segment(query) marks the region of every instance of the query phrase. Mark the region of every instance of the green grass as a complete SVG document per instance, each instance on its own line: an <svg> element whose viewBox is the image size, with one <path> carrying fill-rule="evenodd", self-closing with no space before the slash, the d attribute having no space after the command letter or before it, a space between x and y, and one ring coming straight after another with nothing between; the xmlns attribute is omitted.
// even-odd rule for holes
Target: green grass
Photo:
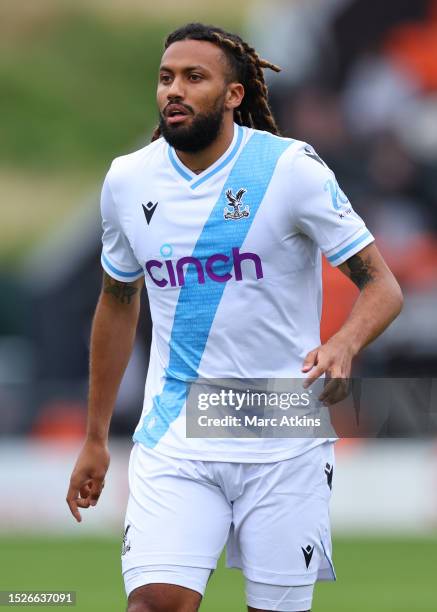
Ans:
<svg viewBox="0 0 437 612"><path fill-rule="evenodd" d="M41 33L15 45L10 43L0 52L0 78L2 85L0 96L0 132L3 145L0 152L0 163L11 166L57 171L67 169L90 171L90 167L99 170L115 156L132 149L141 137L145 139L154 122L156 114L154 97L156 76L165 28L159 24L137 23L124 23L122 28L89 15L73 14L64 16L51 23Z"/></svg>
<svg viewBox="0 0 437 612"><path fill-rule="evenodd" d="M362 539L338 538L335 542L335 563L339 580L336 584L326 583L317 586L313 612L435 612L437 599L436 573L437 563L437 541L433 539ZM121 611L125 609L125 600L119 565L120 542L112 539L96 539L3 537L0 541L0 590L74 590L78 593L76 610L82 612ZM243 579L239 571L225 569L222 558L220 564L209 583L207 592L201 607L202 612L245 612ZM13 606L17 611L26 609ZM40 607L48 610L54 608Z"/></svg>
<svg viewBox="0 0 437 612"><path fill-rule="evenodd" d="M72 172L101 173L115 156L129 152L147 142L157 117L155 97L157 73L165 36L176 24L164 15L161 22L143 17L121 20L104 20L95 13L70 9L54 15L41 26L32 30L27 34L0 36L0 141L0 166L55 172L65 171ZM185 19L178 16L177 24Z"/></svg>

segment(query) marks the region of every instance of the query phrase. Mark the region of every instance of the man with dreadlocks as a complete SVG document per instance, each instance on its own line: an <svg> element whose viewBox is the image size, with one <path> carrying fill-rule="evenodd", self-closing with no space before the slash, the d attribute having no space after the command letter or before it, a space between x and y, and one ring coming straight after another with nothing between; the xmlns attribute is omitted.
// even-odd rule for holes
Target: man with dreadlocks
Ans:
<svg viewBox="0 0 437 612"><path fill-rule="evenodd" d="M67 501L74 516L81 521L79 509L96 505L109 463L108 430L117 391L131 351L138 318L140 291L145 280L154 325L143 412L135 434L129 469L130 495L127 510L122 555L129 612L190 612L198 609L208 580L226 543L229 566L241 568L245 576L247 604L250 611L274 610L304 612L310 609L315 581L334 578L328 512L334 462L332 438L263 438L187 437L186 432L186 400L191 380L202 379L285 379L305 377L304 388L325 375L328 380L319 399L329 404L342 397L353 357L399 314L402 298L398 284L382 260L371 235L339 187L333 174L308 144L280 137L269 107L263 68L278 70L239 37L214 27L191 23L168 36L160 67L157 93L160 121L150 145L114 161L104 183L102 195L104 281L92 329L88 434L71 478ZM319 329L321 305L321 252L359 287L360 294L346 323L327 343L320 345Z"/></svg>

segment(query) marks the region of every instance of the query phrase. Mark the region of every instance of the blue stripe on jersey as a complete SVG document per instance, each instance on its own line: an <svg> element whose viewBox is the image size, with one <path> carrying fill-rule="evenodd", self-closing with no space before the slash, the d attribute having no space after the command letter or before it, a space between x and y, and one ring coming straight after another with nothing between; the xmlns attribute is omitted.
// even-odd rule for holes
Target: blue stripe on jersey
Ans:
<svg viewBox="0 0 437 612"><path fill-rule="evenodd" d="M177 161L177 157L172 147L168 146L168 152L170 160L172 164L175 169L185 180L189 181L193 178L186 172L185 172L183 168L179 165Z"/></svg>
<svg viewBox="0 0 437 612"><path fill-rule="evenodd" d="M369 231L365 231L365 232L358 237L358 238L348 245L343 248L335 254L328 257L327 258L329 262L334 263L338 259L358 245L366 239L371 235Z"/></svg>
<svg viewBox="0 0 437 612"><path fill-rule="evenodd" d="M240 147L243 137L244 132L242 127L238 125L238 134L236 142L234 146L228 156L224 159L222 163L220 164L209 173L193 183L190 189L194 189L210 178L225 167L229 163L230 163L237 153Z"/></svg>
<svg viewBox="0 0 437 612"><path fill-rule="evenodd" d="M139 274L144 272L142 268L140 268L134 272L125 272L121 271L111 264L109 260L107 258L102 252L101 258L103 263L114 273L120 276L127 278L131 278L138 275Z"/></svg>
<svg viewBox="0 0 437 612"><path fill-rule="evenodd" d="M196 379L198 369L216 313L224 291L226 284L212 281L209 277L205 277L205 283L199 285L196 268L189 264L185 277L185 283L181 288L175 313L169 345L170 350L169 363L166 371L164 387L160 395L154 397L151 411L145 416L142 427L134 436L134 441L138 441L153 448L167 431L171 424L179 415L184 405L188 392L189 382ZM232 247L240 248L246 237L258 209L263 199L278 161L280 157L293 141L275 137L268 133L255 132L241 152L223 187L221 194L202 230L193 252L192 256L204 261L211 255L211 251L230 254ZM250 216L237 221L224 221L225 194L228 189L232 189L235 194L241 187L247 190L247 202L250 207ZM222 274L231 270L233 263L231 257L221 270Z"/></svg>

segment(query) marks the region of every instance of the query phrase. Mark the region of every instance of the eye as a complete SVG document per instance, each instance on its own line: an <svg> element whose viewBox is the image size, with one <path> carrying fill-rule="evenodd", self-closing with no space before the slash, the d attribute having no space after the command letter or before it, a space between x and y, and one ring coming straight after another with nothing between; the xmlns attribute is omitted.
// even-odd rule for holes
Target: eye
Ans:
<svg viewBox="0 0 437 612"><path fill-rule="evenodd" d="M171 76L168 74L161 74L160 77L160 82L163 84L169 84L171 81Z"/></svg>
<svg viewBox="0 0 437 612"><path fill-rule="evenodd" d="M198 74L191 74L189 77L190 80L194 82L198 82L198 81L202 80L202 76Z"/></svg>

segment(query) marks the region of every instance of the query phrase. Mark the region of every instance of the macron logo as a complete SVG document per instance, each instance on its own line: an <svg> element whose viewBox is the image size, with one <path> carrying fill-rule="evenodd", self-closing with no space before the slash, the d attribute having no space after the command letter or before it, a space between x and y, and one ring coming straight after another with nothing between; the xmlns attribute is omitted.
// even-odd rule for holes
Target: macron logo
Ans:
<svg viewBox="0 0 437 612"><path fill-rule="evenodd" d="M154 203L153 204L150 200L147 204L142 204L142 206L147 223L149 225L153 215L158 205L158 202Z"/></svg>
<svg viewBox="0 0 437 612"><path fill-rule="evenodd" d="M301 547L305 560L306 567L308 570L313 554L314 550L314 546L307 545L306 548Z"/></svg>
<svg viewBox="0 0 437 612"><path fill-rule="evenodd" d="M176 261L168 259L163 262L158 260L150 260L145 263L146 271L155 285L162 288L168 285L175 287L184 285L188 266L194 267L197 275L197 284L204 284L207 277L213 281L222 283L227 282L233 278L238 282L244 279L244 270L248 271L249 264L255 272L257 281L263 277L262 261L257 254L249 252L241 253L238 247L233 247L231 257L222 253L213 254L204 261L192 256L183 257ZM242 262L246 262L243 270ZM232 263L232 267L228 264Z"/></svg>

